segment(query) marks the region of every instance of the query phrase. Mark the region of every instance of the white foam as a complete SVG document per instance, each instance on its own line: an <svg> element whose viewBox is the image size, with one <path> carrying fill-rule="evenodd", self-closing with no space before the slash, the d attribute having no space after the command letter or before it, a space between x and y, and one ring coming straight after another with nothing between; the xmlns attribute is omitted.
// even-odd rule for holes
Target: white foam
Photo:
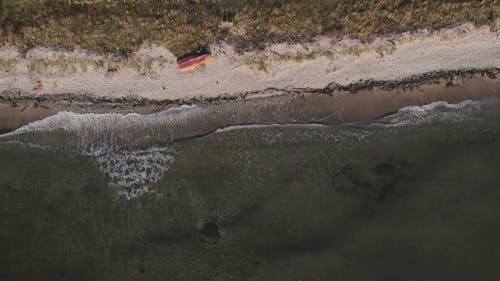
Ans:
<svg viewBox="0 0 500 281"><path fill-rule="evenodd" d="M95 156L99 171L108 181L109 185L118 189L120 194L125 196L128 200L144 194L150 191L151 185L157 182L163 174L168 169L175 159L173 150L167 147L152 147L147 149L127 150L111 150L106 152L98 151L92 155Z"/></svg>
<svg viewBox="0 0 500 281"><path fill-rule="evenodd" d="M396 113L380 120L384 125L395 127L411 125L419 125L442 121L461 121L472 117L476 113L480 111L482 103L478 101L467 100L459 103L453 104L443 101L439 101L417 106L408 106L402 108Z"/></svg>
<svg viewBox="0 0 500 281"><path fill-rule="evenodd" d="M196 123L190 118L202 118L204 110L194 105L190 106L184 106L146 115L133 113L129 114L95 114L91 113L83 114L68 112L63 112L29 124L2 136L6 141L19 142L28 145L36 145L40 147L50 147L58 151L76 152L85 155L95 157L99 172L107 179L110 186L118 189L119 193L130 199L148 192L153 184L159 180L161 176L174 161L174 150L166 146L151 146L160 143L165 143L169 140L166 135L170 136L173 127L177 126L183 128L185 124Z"/></svg>
<svg viewBox="0 0 500 281"><path fill-rule="evenodd" d="M100 147L119 146L142 146L171 140L175 133L184 133L180 129L185 128L187 124L195 124L208 119L203 116L207 111L194 105L188 106L183 106L145 115L133 113L127 114L119 114L113 113L105 114L62 112L38 121L33 122L3 136L4 137L13 137L26 138L30 135L37 135L32 141L46 140L45 136L54 138L56 135L58 139L50 140L54 145L59 146L58 140L66 147L80 151L94 151Z"/></svg>
<svg viewBox="0 0 500 281"><path fill-rule="evenodd" d="M295 124L291 123L293 124L257 124L241 125L237 125L229 126L222 128L218 129L213 133L219 133L231 131L235 130L250 129L260 129L264 128L283 127L290 127L307 128L328 127L328 125L311 123L307 124Z"/></svg>
<svg viewBox="0 0 500 281"><path fill-rule="evenodd" d="M161 122L170 121L186 118L194 114L200 113L203 110L195 105L183 105L177 108L174 108L151 114L143 115L135 113L124 114L110 113L105 114L87 113L82 114L71 112L60 112L44 119L33 122L14 131L12 134L17 134L32 131L49 131L57 129L63 129L67 131L86 133L92 132L97 133L101 133L115 131L119 128L137 126L141 127L146 126L156 125Z"/></svg>
<svg viewBox="0 0 500 281"><path fill-rule="evenodd" d="M400 112L427 112L433 110L437 108L460 109L466 108L467 107L476 106L480 104L480 102L478 101L466 100L464 101L459 103L453 104L449 104L448 102L442 101L438 101L423 105L414 106L410 106L404 107L400 109Z"/></svg>

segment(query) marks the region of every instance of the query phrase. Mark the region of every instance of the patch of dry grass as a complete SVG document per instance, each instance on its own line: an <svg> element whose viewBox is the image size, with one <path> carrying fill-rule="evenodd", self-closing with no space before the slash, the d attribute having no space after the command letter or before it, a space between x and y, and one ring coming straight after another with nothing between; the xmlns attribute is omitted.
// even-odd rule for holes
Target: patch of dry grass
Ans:
<svg viewBox="0 0 500 281"><path fill-rule="evenodd" d="M462 1L448 0L437 1L431 0L386 0L376 1L354 0L260 0L249 1L237 0L122 0L118 1L92 0L0 0L0 42L7 42L25 49L38 45L73 48L84 48L101 52L113 52L126 56L144 43L154 43L166 46L178 56L191 51L204 43L224 39L235 40L242 47L252 48L273 40L308 40L317 35L336 36L351 35L368 40L371 36L426 27L437 28L464 21L472 21L478 23L488 23L500 15L500 3L495 0L466 0ZM227 28L220 22L232 22L232 29ZM236 34L230 30L239 30Z"/></svg>
<svg viewBox="0 0 500 281"><path fill-rule="evenodd" d="M16 64L16 61L14 60L0 60L0 72L9 72L13 70Z"/></svg>

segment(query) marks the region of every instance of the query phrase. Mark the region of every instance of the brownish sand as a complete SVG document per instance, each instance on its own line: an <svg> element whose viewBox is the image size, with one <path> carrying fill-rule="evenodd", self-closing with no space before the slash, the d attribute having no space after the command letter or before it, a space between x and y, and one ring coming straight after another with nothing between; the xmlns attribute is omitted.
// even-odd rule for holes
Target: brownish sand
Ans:
<svg viewBox="0 0 500 281"><path fill-rule="evenodd" d="M426 104L437 101L445 101L451 103L458 103L467 99L475 100L496 95L500 95L500 78L493 79L476 75L475 77L467 79L462 79L451 81L442 80L439 84L427 84L410 89L401 89L385 90L378 88L370 90L363 90L355 94L347 92L340 93L332 96L318 95L310 97L307 106L312 113L315 113L316 120L323 120L328 123L339 121L369 121L396 111L405 106L418 105Z"/></svg>
<svg viewBox="0 0 500 281"><path fill-rule="evenodd" d="M397 111L401 108L406 106L427 104L436 101L445 101L451 103L458 103L467 99L475 100L500 95L500 78L491 78L477 74L466 78L442 79L409 88L396 88L388 90L380 88L364 89L354 93L346 90L329 93L286 94L278 96L231 102L221 105L210 106L222 116L224 126L238 124L305 123L312 123L335 124L343 122L363 122L370 121Z"/></svg>
<svg viewBox="0 0 500 281"><path fill-rule="evenodd" d="M21 126L36 120L42 119L55 113L49 109L45 107L36 106L32 103L28 103L26 104L14 104L0 104L0 132L5 132Z"/></svg>

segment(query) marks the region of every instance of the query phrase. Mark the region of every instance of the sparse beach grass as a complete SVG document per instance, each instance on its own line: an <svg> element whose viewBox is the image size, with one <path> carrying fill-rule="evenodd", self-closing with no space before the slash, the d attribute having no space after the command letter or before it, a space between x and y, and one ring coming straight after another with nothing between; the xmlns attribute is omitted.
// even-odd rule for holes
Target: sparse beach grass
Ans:
<svg viewBox="0 0 500 281"><path fill-rule="evenodd" d="M0 71L4 72L8 72L12 71L16 64L15 60L0 60Z"/></svg>

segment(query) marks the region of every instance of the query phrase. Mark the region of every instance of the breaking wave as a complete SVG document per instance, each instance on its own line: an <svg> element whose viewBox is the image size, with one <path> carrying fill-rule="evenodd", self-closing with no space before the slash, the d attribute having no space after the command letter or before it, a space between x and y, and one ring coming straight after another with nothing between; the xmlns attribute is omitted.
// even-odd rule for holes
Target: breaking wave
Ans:
<svg viewBox="0 0 500 281"><path fill-rule="evenodd" d="M436 122L449 121L460 121L472 118L481 111L487 102L485 101L477 101L467 100L459 103L453 104L443 101L433 102L428 104L416 106L409 106L401 108L398 112L387 116L376 121L375 124L382 124L389 127L398 127L428 124Z"/></svg>
<svg viewBox="0 0 500 281"><path fill-rule="evenodd" d="M118 146L142 146L162 142L168 142L198 133L204 133L209 124L210 119L206 111L196 106L183 106L151 114L118 114L114 113L104 114L87 113L83 114L71 112L61 112L41 120L31 123L3 136L16 139L16 135L25 142L31 142L39 144L46 143L53 146L68 148L79 151L94 151L103 147ZM190 128L189 132L185 131L186 124L199 124L199 126Z"/></svg>
<svg viewBox="0 0 500 281"><path fill-rule="evenodd" d="M283 114L275 118L255 118L254 114L246 114L234 115L239 111L211 111L194 106L182 106L150 114L103 114L63 112L29 124L9 133L0 136L1 141L17 142L26 145L49 148L58 151L80 153L94 158L100 174L107 179L109 186L117 189L119 193L129 199L151 191L154 185L175 161L175 152L171 144L177 140L204 135L214 132L218 133L239 134L238 130L258 129L266 131L258 136L272 144L279 141L283 130L292 131L297 127L296 135L305 143L309 143L319 136L325 139L338 139L344 142L360 142L373 132L385 134L387 128L399 128L445 121L461 121L489 111L499 117L499 100L468 101L452 104L443 101L417 106L407 106L392 114L368 124L342 124L347 130L325 124L310 124L297 122L293 112L288 117ZM247 122L251 125L236 125ZM355 130L350 130L354 127L360 127Z"/></svg>
<svg viewBox="0 0 500 281"><path fill-rule="evenodd" d="M157 182L163 174L175 160L174 151L169 144L178 138L188 137L194 134L203 134L207 130L211 130L210 117L205 110L193 105L170 109L156 113L143 115L134 113L130 114L82 114L70 112L61 112L41 120L29 124L9 133L2 135L2 139L31 146L65 152L74 152L89 156L95 159L100 174L107 179L109 185L118 189L118 193L130 199L150 191L153 184ZM192 126L186 131L187 124L197 124Z"/></svg>

